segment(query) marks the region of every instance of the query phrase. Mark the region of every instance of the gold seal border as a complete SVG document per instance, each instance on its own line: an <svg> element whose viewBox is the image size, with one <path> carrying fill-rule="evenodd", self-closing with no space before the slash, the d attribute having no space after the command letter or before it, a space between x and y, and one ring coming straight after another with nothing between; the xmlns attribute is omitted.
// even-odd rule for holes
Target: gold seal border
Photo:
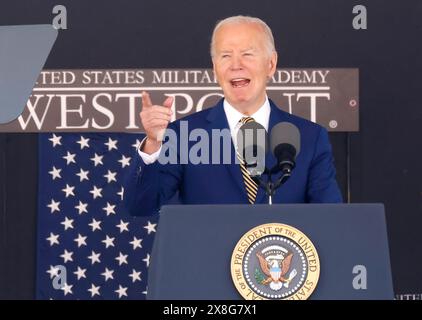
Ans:
<svg viewBox="0 0 422 320"><path fill-rule="evenodd" d="M280 300L307 300L316 287L319 279L320 271L320 263L318 254L316 248L309 238L301 231L289 225L278 223L269 223L254 227L245 233L237 243L233 251L231 259L231 273L232 279L236 288L243 298L247 300L268 300L267 298L256 293L250 288L244 276L243 267L243 262L244 256L251 245L262 238L275 235L284 237L289 239L299 246L303 250L308 266L307 276L302 286L292 295L286 298L281 298Z"/></svg>

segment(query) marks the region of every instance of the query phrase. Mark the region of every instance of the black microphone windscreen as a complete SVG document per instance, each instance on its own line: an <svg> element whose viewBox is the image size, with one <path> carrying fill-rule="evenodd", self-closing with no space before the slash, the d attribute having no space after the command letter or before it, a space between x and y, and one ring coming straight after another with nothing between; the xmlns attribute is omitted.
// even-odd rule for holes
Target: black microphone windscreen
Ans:
<svg viewBox="0 0 422 320"><path fill-rule="evenodd" d="M240 127L236 137L237 141L237 150L244 161L249 165L248 170L254 170L260 174L265 170L265 157L268 150L269 150L268 135L264 127L260 124L254 121L243 124L241 127Z"/></svg>
<svg viewBox="0 0 422 320"><path fill-rule="evenodd" d="M237 141L238 151L240 152L244 149L249 147L253 145L257 145L266 152L269 149L268 144L268 135L264 127L260 124L254 121L243 124L240 128L237 134Z"/></svg>
<svg viewBox="0 0 422 320"><path fill-rule="evenodd" d="M293 124L289 122L280 122L274 126L271 132L270 143L271 151L275 156L275 150L279 145L284 144L290 144L295 148L296 152L296 157L300 151L300 133L298 128Z"/></svg>

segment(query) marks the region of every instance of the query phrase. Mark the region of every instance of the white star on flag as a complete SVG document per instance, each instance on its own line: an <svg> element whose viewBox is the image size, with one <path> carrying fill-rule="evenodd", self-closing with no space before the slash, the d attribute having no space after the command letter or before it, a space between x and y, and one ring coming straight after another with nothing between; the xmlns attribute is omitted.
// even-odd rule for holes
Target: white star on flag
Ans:
<svg viewBox="0 0 422 320"><path fill-rule="evenodd" d="M85 273L87 269L83 269L78 266L77 269L77 271L74 271L74 273L77 277L77 280L80 280L82 278L86 278L86 277Z"/></svg>
<svg viewBox="0 0 422 320"><path fill-rule="evenodd" d="M84 213L88 213L87 208L88 204L86 203L82 203L79 199L79 203L78 206L75 206L76 209L78 209L78 214L80 215Z"/></svg>
<svg viewBox="0 0 422 320"><path fill-rule="evenodd" d="M148 234L150 234L152 232L156 232L156 228L155 230L157 224L153 224L149 221L148 220L148 225L143 227L146 229L147 229Z"/></svg>
<svg viewBox="0 0 422 320"><path fill-rule="evenodd" d="M56 136L53 132L53 137L49 139L48 140L52 141L53 147L56 147L56 145L61 145L61 138L63 137L59 136Z"/></svg>
<svg viewBox="0 0 422 320"><path fill-rule="evenodd" d="M83 236L80 234L78 234L78 237L73 240L76 242L77 242L78 248L82 246L82 245L86 246L87 245L86 242L87 236Z"/></svg>
<svg viewBox="0 0 422 320"><path fill-rule="evenodd" d="M136 148L134 149L137 150L138 150L141 145L141 141L138 139L136 139L136 141L133 145L132 143L132 147Z"/></svg>
<svg viewBox="0 0 422 320"><path fill-rule="evenodd" d="M113 275L114 271L115 270L110 270L107 268L104 269L106 270L102 273L100 274L104 276L106 282L107 281L110 279L114 279Z"/></svg>
<svg viewBox="0 0 422 320"><path fill-rule="evenodd" d="M46 206L49 207L51 209L51 213L55 213L53 212L58 211L60 212L60 207L59 209L60 202L57 202L53 199L51 199L51 203L48 205Z"/></svg>
<svg viewBox="0 0 422 320"><path fill-rule="evenodd" d="M133 241L132 241L128 243L132 244L133 248L134 251L137 248L142 248L142 244L141 246L142 239L138 239L135 237L133 237Z"/></svg>
<svg viewBox="0 0 422 320"><path fill-rule="evenodd" d="M87 258L91 260L91 263L92 265L97 262L98 263L102 262L101 261L100 259L101 253L96 253L93 251L91 251L91 255Z"/></svg>
<svg viewBox="0 0 422 320"><path fill-rule="evenodd" d="M130 166L130 163L131 157L127 157L124 155L122 155L121 159L117 161L121 163L122 168L127 167L125 166Z"/></svg>
<svg viewBox="0 0 422 320"><path fill-rule="evenodd" d="M105 210L108 217L110 214L116 214L115 210L113 209L117 206L116 205L112 205L108 202L107 201L107 206L101 209Z"/></svg>
<svg viewBox="0 0 422 320"><path fill-rule="evenodd" d="M66 188L65 188L61 190L65 193L65 197L68 198L70 196L75 196L75 195L73 191L75 187L74 186L70 186L67 184L66 183Z"/></svg>
<svg viewBox="0 0 422 320"><path fill-rule="evenodd" d="M113 243L115 238L114 237L110 237L107 235L106 234L106 239L102 240L103 241L100 241L104 243L106 248L110 247L110 246L114 247L114 243Z"/></svg>
<svg viewBox="0 0 422 320"><path fill-rule="evenodd" d="M59 267L50 265L50 269L46 271L49 275L50 273L50 279L54 278L54 277L58 276Z"/></svg>
<svg viewBox="0 0 422 320"><path fill-rule="evenodd" d="M122 221L124 220L120 220L120 223L117 225L115 226L120 229L120 233L122 233L124 231L129 231L128 227L127 227L129 223L127 222Z"/></svg>
<svg viewBox="0 0 422 320"><path fill-rule="evenodd" d="M53 246L55 244L59 244L58 237L59 239L59 235L56 235L52 233L49 234L51 235L47 238L46 239L50 242L50 246Z"/></svg>
<svg viewBox="0 0 422 320"><path fill-rule="evenodd" d="M102 193L102 188L98 188L94 185L92 190L88 192L92 193L93 199L96 199L98 197L102 197L101 191Z"/></svg>
<svg viewBox="0 0 422 320"><path fill-rule="evenodd" d="M93 218L91 223L87 225L91 226L92 230L93 233L96 230L102 230L100 225L101 223L101 221L98 221L94 218Z"/></svg>
<svg viewBox="0 0 422 320"><path fill-rule="evenodd" d="M65 291L64 292L65 297L67 294L73 294L72 289L73 285L68 285L66 282L61 289L61 290Z"/></svg>
<svg viewBox="0 0 422 320"><path fill-rule="evenodd" d="M127 296L126 290L127 292L127 287L123 287L120 285L119 284L119 289L114 291L117 293L118 293L120 299L123 296Z"/></svg>
<svg viewBox="0 0 422 320"><path fill-rule="evenodd" d="M103 143L108 146L108 151L112 151L114 149L118 150L117 149L117 140L113 140L110 138L109 138L107 143Z"/></svg>
<svg viewBox="0 0 422 320"><path fill-rule="evenodd" d="M111 181L117 182L116 178L116 174L118 173L114 172L111 172L109 169L106 175L103 176L107 178L107 182L109 183L113 182Z"/></svg>
<svg viewBox="0 0 422 320"><path fill-rule="evenodd" d="M49 171L49 175L50 174L52 175L52 179L55 180L57 178L59 178L60 180L61 176L60 173L62 169L58 168L57 169L54 165L51 171Z"/></svg>
<svg viewBox="0 0 422 320"><path fill-rule="evenodd" d="M65 263L71 261L73 261L73 257L72 259L73 252L69 252L65 249L63 254L59 256L63 258L64 262Z"/></svg>
<svg viewBox="0 0 422 320"><path fill-rule="evenodd" d="M65 158L68 166L71 163L75 163L76 165L75 156L76 158L76 154L72 154L68 151L67 150L67 155L62 157L64 160Z"/></svg>
<svg viewBox="0 0 422 320"><path fill-rule="evenodd" d="M81 136L79 141L76 142L79 144L80 144L80 148L81 150L85 148L85 147L89 148L89 144L88 143L90 139L88 137L87 139L82 136Z"/></svg>
<svg viewBox="0 0 422 320"><path fill-rule="evenodd" d="M145 258L141 261L144 261L146 263L147 267L149 267L150 261L150 256L151 255L147 254L146 258Z"/></svg>
<svg viewBox="0 0 422 320"><path fill-rule="evenodd" d="M122 202L123 200L124 193L124 189L125 188L121 187L121 191L116 193L118 194L116 195L119 195Z"/></svg>
<svg viewBox="0 0 422 320"><path fill-rule="evenodd" d="M74 219L70 219L66 216L64 221L63 221L60 223L64 226L64 230L66 230L70 228L73 229L73 223Z"/></svg>
<svg viewBox="0 0 422 320"><path fill-rule="evenodd" d="M79 173L75 174L80 177L80 182L84 181L85 180L89 180L88 176L89 172L88 170L86 171L85 171L81 168Z"/></svg>
<svg viewBox="0 0 422 320"><path fill-rule="evenodd" d="M132 278L132 282L138 281L142 281L141 280L140 276L141 272L138 272L134 269L132 269L132 273L128 276Z"/></svg>
<svg viewBox="0 0 422 320"><path fill-rule="evenodd" d="M91 159L94 163L94 165L95 167L100 164L103 165L102 158L103 160L103 156L96 155L98 154L96 152L93 158L90 158L90 161Z"/></svg>
<svg viewBox="0 0 422 320"><path fill-rule="evenodd" d="M100 296L100 291L99 293L100 286L96 286L93 284L91 284L91 288L87 290L91 293L91 297L95 297L93 296L98 295Z"/></svg>
<svg viewBox="0 0 422 320"><path fill-rule="evenodd" d="M92 230L93 233L96 230L101 230L101 225L100 227L101 221L98 221L93 218L92 217L92 222L87 225L91 226Z"/></svg>
<svg viewBox="0 0 422 320"><path fill-rule="evenodd" d="M123 264L128 264L127 259L128 255L125 255L120 252L119 251L119 256L115 258L115 259L119 261L119 266L121 266Z"/></svg>

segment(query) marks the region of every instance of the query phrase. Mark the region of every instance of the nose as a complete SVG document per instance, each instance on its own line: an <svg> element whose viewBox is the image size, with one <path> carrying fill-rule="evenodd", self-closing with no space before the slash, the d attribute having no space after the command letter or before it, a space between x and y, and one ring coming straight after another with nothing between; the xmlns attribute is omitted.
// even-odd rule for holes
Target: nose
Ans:
<svg viewBox="0 0 422 320"><path fill-rule="evenodd" d="M232 56L231 63L231 70L235 71L243 69L242 68L242 63L241 56L235 54L235 55Z"/></svg>

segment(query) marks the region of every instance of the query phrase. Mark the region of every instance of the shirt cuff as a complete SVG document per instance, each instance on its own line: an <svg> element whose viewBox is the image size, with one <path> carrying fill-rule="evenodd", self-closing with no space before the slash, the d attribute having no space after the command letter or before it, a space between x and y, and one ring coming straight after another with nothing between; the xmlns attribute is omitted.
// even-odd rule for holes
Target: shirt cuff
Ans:
<svg viewBox="0 0 422 320"><path fill-rule="evenodd" d="M146 136L141 142L139 147L138 149L138 153L142 159L146 166L147 165L154 163L158 158L161 151L162 147L159 148L159 150L151 154L147 154L147 153L141 151L141 150L144 145L147 138Z"/></svg>

